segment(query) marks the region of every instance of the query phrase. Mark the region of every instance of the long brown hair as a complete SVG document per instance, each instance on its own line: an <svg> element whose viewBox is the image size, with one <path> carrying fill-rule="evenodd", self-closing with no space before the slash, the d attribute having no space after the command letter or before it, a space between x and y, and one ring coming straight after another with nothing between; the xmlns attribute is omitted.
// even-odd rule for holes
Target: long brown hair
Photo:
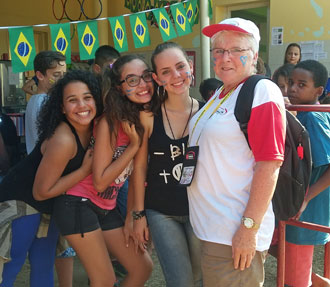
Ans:
<svg viewBox="0 0 330 287"><path fill-rule="evenodd" d="M120 88L122 77L123 66L132 61L137 59L143 62L148 66L144 59L135 54L131 54L122 56L113 64L112 68L105 71L103 81L103 92L104 98L105 116L108 123L111 134L116 132L116 127L120 121L128 121L135 125L136 130L141 140L142 140L144 129L140 121L140 111L146 110L153 112L158 104L157 96L154 94L150 102L146 104L138 104L130 101Z"/></svg>

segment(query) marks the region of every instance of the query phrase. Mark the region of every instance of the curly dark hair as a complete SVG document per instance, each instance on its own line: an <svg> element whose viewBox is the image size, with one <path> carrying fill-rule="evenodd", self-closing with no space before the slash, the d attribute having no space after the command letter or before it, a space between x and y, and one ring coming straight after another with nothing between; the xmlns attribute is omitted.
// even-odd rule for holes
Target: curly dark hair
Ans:
<svg viewBox="0 0 330 287"><path fill-rule="evenodd" d="M144 110L154 112L159 105L157 96L154 94L150 102L146 104L138 104L131 101L123 93L120 88L122 77L122 71L125 64L137 59L145 63L147 67L149 67L145 60L138 55L134 54L130 54L119 57L113 65L111 69L106 69L104 73L102 82L103 86L102 94L104 95L104 100L105 114L111 134L115 133L118 122L127 121L134 124L139 137L142 139L144 131L143 127L140 121L140 111Z"/></svg>
<svg viewBox="0 0 330 287"><path fill-rule="evenodd" d="M102 114L103 110L103 105L101 97L101 92L99 84L96 78L92 73L88 71L76 70L72 70L65 74L63 78L58 81L50 90L48 94L49 96L44 102L37 119L38 137L38 141L41 142L49 138L54 134L55 130L62 121L65 120L65 116L62 111L63 105L63 93L64 89L69 83L76 82L82 82L86 84L91 92L93 96L95 101L97 117Z"/></svg>

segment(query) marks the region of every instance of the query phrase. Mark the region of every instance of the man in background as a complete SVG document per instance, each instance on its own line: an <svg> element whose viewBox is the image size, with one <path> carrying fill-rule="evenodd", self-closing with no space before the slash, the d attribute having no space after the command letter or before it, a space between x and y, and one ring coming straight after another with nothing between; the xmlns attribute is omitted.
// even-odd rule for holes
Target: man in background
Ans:
<svg viewBox="0 0 330 287"><path fill-rule="evenodd" d="M45 99L49 90L56 82L59 79L63 76L66 70L65 56L59 52L55 51L42 51L35 56L34 63L35 76L37 77L38 81L37 93L31 97L27 104L25 118L26 147L28 155L32 151L38 139L37 124L37 117L43 102Z"/></svg>

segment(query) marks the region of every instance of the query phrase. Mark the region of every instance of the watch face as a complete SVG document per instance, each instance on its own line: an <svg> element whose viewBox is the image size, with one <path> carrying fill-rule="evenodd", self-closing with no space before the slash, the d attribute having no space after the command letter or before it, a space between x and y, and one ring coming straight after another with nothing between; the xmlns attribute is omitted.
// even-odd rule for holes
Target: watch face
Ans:
<svg viewBox="0 0 330 287"><path fill-rule="evenodd" d="M248 228L252 228L254 224L253 220L250 218L245 218L244 221L244 225Z"/></svg>

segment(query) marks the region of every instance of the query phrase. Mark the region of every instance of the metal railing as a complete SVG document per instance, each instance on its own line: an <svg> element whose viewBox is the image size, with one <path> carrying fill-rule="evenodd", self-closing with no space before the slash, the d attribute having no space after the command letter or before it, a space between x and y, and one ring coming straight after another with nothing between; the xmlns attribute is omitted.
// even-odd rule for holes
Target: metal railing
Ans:
<svg viewBox="0 0 330 287"><path fill-rule="evenodd" d="M284 287L285 269L285 231L286 225L291 225L299 227L323 232L330 233L330 227L320 225L307 222L304 222L291 219L287 221L280 221L278 226L279 230L279 235L277 255L277 287ZM311 111L326 112L330 112L330 105L288 105L286 108L290 111ZM330 241L325 245L324 258L324 277L330 279Z"/></svg>

